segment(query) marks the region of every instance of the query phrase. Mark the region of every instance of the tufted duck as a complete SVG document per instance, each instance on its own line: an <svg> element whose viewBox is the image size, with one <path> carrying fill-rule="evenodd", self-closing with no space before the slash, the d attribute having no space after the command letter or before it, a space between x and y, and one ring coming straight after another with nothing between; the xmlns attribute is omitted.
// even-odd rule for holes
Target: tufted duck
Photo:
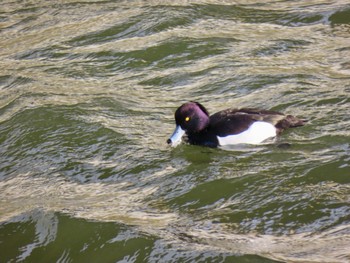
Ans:
<svg viewBox="0 0 350 263"><path fill-rule="evenodd" d="M291 115L285 115L279 112L273 111L250 108L238 109L227 109L216 113L210 116L208 112L204 106L197 102L187 102L178 108L175 113L176 128L173 134L167 141L169 145L174 146L178 145L183 139L189 143L195 145L201 145L211 147L216 147L228 145L243 144L258 144L263 142L278 135L285 129L293 127L303 126L307 122Z"/></svg>

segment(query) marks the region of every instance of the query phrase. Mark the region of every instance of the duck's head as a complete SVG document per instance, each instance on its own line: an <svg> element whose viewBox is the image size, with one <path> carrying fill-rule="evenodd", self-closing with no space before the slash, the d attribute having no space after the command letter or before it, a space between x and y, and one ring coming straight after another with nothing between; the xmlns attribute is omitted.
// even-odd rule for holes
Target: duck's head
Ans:
<svg viewBox="0 0 350 263"><path fill-rule="evenodd" d="M175 113L175 118L176 126L175 130L172 135L167 141L168 144L175 147L177 145L181 142L183 135L188 134L186 135L197 133L205 129L209 124L209 115L207 110L200 103L196 102L187 102L178 108Z"/></svg>

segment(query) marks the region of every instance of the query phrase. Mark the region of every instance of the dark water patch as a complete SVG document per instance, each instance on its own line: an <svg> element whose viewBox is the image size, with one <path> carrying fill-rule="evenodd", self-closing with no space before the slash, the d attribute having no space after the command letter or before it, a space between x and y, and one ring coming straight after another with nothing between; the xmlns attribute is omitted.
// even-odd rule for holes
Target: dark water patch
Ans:
<svg viewBox="0 0 350 263"><path fill-rule="evenodd" d="M304 176L302 180L298 177L298 184L302 185L328 183L326 182L341 184L346 184L350 183L350 179L348 175L350 172L350 164L346 164L346 158L342 157L341 156L340 160L335 161L320 165L312 169Z"/></svg>
<svg viewBox="0 0 350 263"><path fill-rule="evenodd" d="M328 98L317 100L314 105L317 107L319 107L329 105L339 105L339 106L343 105L347 105L349 102L349 98L345 95L341 95L336 98Z"/></svg>
<svg viewBox="0 0 350 263"><path fill-rule="evenodd" d="M278 87L278 85L286 82L293 78L290 75L278 74L272 78L268 75L258 74L260 75L239 75L235 73L234 68L232 68L232 77L228 76L227 78L214 81L208 85L206 85L200 90L194 93L194 95L203 94L210 94L210 92L216 93L227 94L229 98L231 96L228 94L238 94L239 96L243 96L257 90L263 90L268 88L274 86Z"/></svg>
<svg viewBox="0 0 350 263"><path fill-rule="evenodd" d="M220 222L229 224L234 231L240 233L258 232L260 234L269 234L278 235L321 231L325 229L330 228L336 225L349 223L348 213L350 212L349 208L345 203L331 204L325 205L320 203L321 198L313 201L305 200L313 197L306 194L302 197L299 198L298 202L286 202L285 200L282 206L278 200L265 204L261 204L260 209L253 209L247 210L242 207L231 206L232 212L227 211L226 215L221 215L221 219ZM216 215L217 221L219 216ZM293 190L290 194L294 194Z"/></svg>
<svg viewBox="0 0 350 263"><path fill-rule="evenodd" d="M201 59L210 56L214 56L225 52L225 47L221 43L216 41L216 39L203 39L199 40L185 39L174 39L156 46L140 50L128 52L126 56L131 59L131 63L122 65L126 67L134 67L140 65L143 67L151 66L162 69L177 66L182 66L201 58Z"/></svg>
<svg viewBox="0 0 350 263"><path fill-rule="evenodd" d="M36 15L28 15L28 16L21 19L19 20L21 21L16 21L16 22L6 27L1 28L0 32L6 32L19 29L17 28L19 27L23 27L25 28L28 24L32 23L38 19L38 16ZM6 17L10 16L8 15L10 14L6 14ZM20 30L23 31L25 31L25 29ZM35 11L34 9L33 11Z"/></svg>
<svg viewBox="0 0 350 263"><path fill-rule="evenodd" d="M264 23L270 23L279 25L290 26L294 27L297 26L303 26L317 24L322 23L326 23L330 12L326 11L327 12L322 11L318 12L317 11L311 12L296 11L282 10L272 10L274 9L266 10L257 8L253 8L248 6L232 5L216 5L210 4L208 5L198 5L196 9L201 16L209 18L230 20L243 22L246 23L255 23L259 24Z"/></svg>
<svg viewBox="0 0 350 263"><path fill-rule="evenodd" d="M73 61L67 66L62 67L51 66L45 71L50 73L61 74L72 77L105 77L109 75L114 75L118 72L133 69L143 70L148 68L165 70L164 69L184 66L195 63L195 61L207 57L215 56L226 52L225 44L223 44L221 39L216 38L212 38L197 40L192 40L184 38L172 39L155 46L133 51L126 52L102 51L86 54L67 54L59 52L57 53L50 49L48 53L40 51L38 53L41 59L46 58L55 60L60 58L71 59L75 59L78 61ZM141 84L149 85L158 81L151 80L141 81ZM37 53L29 54L29 58L33 55L36 58ZM171 80L163 79L167 84Z"/></svg>
<svg viewBox="0 0 350 263"><path fill-rule="evenodd" d="M313 25L321 23L325 23L327 20L328 14L310 13L298 13L294 14L290 14L285 17L287 18L283 17L279 18L279 24L287 26L298 27L302 26Z"/></svg>
<svg viewBox="0 0 350 263"><path fill-rule="evenodd" d="M14 222L8 222L0 224L0 238L2 241L0 244L1 251L6 251L6 255L2 255L2 259L5 262L16 261L14 260L18 259L23 252L23 248L32 243L35 239L35 223L28 221L27 222L23 222L19 224Z"/></svg>
<svg viewBox="0 0 350 263"><path fill-rule="evenodd" d="M72 217L63 213L54 213L37 210L15 218L10 222L0 224L0 233L1 240L6 241L0 243L0 247L3 251L7 251L6 256L2 258L6 261L21 260L33 262L41 260L44 253L45 259L52 261L71 260L75 261L104 262L125 261L142 262L146 260L150 262L193 262L236 262L240 263L251 262L279 262L254 255L231 255L228 253L207 249L205 251L186 248L186 244L193 247L196 244L186 243L180 245L165 242L155 236L143 232L134 227L113 222L100 222ZM22 243L17 243L19 238Z"/></svg>
<svg viewBox="0 0 350 263"><path fill-rule="evenodd" d="M113 99L104 97L94 99L88 103L71 106L48 106L25 110L9 120L2 123L0 140L3 150L1 154L5 157L0 169L3 175L11 175L16 171L39 171L53 174L58 173L68 178L82 182L107 180L108 181L119 181L126 177L130 178L135 177L134 181L145 174L154 172L160 169L163 158L158 150L148 151L137 138L144 136L144 130L131 130L127 124L146 118L155 118L146 111L130 110ZM106 127L105 120L115 122L117 126ZM94 120L91 116L98 114L103 120ZM158 163L143 161L148 158L158 160ZM36 166L30 168L30 162L35 161ZM18 162L10 162L15 155ZM16 133L12 133L12 129L16 129ZM133 137L128 139L126 135Z"/></svg>
<svg viewBox="0 0 350 263"><path fill-rule="evenodd" d="M167 196L167 205L200 221L205 219L227 224L234 232L243 233L257 232L261 234L285 234L321 231L325 228L330 228L340 223L345 224L349 223L348 219L349 207L346 202L348 189L340 185L347 183L348 166L344 165L345 159L320 167L310 162L311 169L308 173L304 173L305 166L297 167L303 162L301 156L295 152L298 148L305 149L304 147L293 147L270 153L272 159L268 161L262 153L243 158L237 155L237 159L227 158L227 164L230 176L238 176L234 178L221 178L228 173L216 174L219 179L214 179L215 173L215 162L211 162L211 175L204 180L196 180L194 184L188 184L187 191L179 192L175 197ZM192 172L192 178L206 176L206 170L198 169ZM264 171L260 171L255 174L251 174L258 166L265 167ZM302 180L300 176L306 179L310 176L316 180L314 182ZM283 167L284 173L280 173L277 167ZM221 168L225 161L220 160ZM332 174L337 175L332 180ZM325 175L329 179L322 179ZM321 174L316 173L321 170Z"/></svg>
<svg viewBox="0 0 350 263"><path fill-rule="evenodd" d="M79 58L79 55L70 53L71 52L67 52L67 47L57 44L48 47L42 48L40 48L30 49L24 52L19 53L14 56L14 59L23 60L36 60L55 61L64 59L69 60L71 60Z"/></svg>
<svg viewBox="0 0 350 263"><path fill-rule="evenodd" d="M45 260L51 261L70 260L95 262L100 261L106 262L130 259L141 261L149 256L156 238L151 236L140 233L136 230L118 223L98 223L94 221L73 218L64 214L58 213L54 214L41 211L35 212L31 215L29 214L25 220L4 223L0 225L1 240L5 242L0 243L1 251L7 251L6 255L1 258L7 262L14 260L22 260L33 262L42 260L42 255L45 254ZM19 244L18 239L21 240Z"/></svg>
<svg viewBox="0 0 350 263"><path fill-rule="evenodd" d="M346 47L344 47L335 49L335 51L340 52L345 52L350 51L350 46Z"/></svg>
<svg viewBox="0 0 350 263"><path fill-rule="evenodd" d="M202 17L221 19L241 21L248 22L258 22L259 16L261 19L261 13L257 10L237 5L218 5L211 4L207 5L200 5L196 6L197 12L199 12ZM270 17L277 13L269 11L265 13L265 15L269 14ZM245 18L254 19L249 21L243 19Z"/></svg>
<svg viewBox="0 0 350 263"><path fill-rule="evenodd" d="M185 65L189 63L195 63L196 60L203 59L209 56L214 56L225 53L227 50L225 46L229 43L223 43L221 39L217 38L206 38L198 40L184 39L176 40L167 44L161 46L155 47L153 52L144 51L151 56L151 60L156 61L156 66L160 68L167 68L177 66L181 66ZM158 55L162 55L162 57L158 57ZM158 53L157 57L154 56ZM147 61L147 57L145 60Z"/></svg>
<svg viewBox="0 0 350 263"><path fill-rule="evenodd" d="M187 26L193 23L192 13L187 9L176 7L167 7L157 6L159 7L145 8L141 14L133 17L129 17L127 22L124 21L118 25L113 26L103 30L101 30L77 37L66 43L73 46L84 46L92 44L109 42L129 38L142 37L150 35L177 27Z"/></svg>
<svg viewBox="0 0 350 263"><path fill-rule="evenodd" d="M277 78L273 80L269 83L263 82L264 76L257 76L255 77L243 75L237 75L234 68L232 66L232 74L224 78L216 78L215 75L211 78L211 71L215 71L216 68L211 69L207 75L207 77L212 79L211 82L191 92L190 96L195 97L204 96L204 98L215 94L224 94L228 98L233 98L237 96L243 96L254 90L258 89L262 89L271 85L278 84L279 82ZM233 107L240 107L238 105ZM263 85L264 87L260 86Z"/></svg>
<svg viewBox="0 0 350 263"><path fill-rule="evenodd" d="M3 13L12 23L6 27L4 32L14 33L17 35L15 36L22 35L22 36L26 33L30 33L40 29L46 28L50 26L56 25L59 19L54 18L57 11L57 5L50 3L39 2L31 3L23 3L19 1L13 1L12 4L6 7L12 6ZM42 19L44 16L52 18L47 20Z"/></svg>
<svg viewBox="0 0 350 263"><path fill-rule="evenodd" d="M34 82L35 80L31 78L27 77L18 76L8 75L2 75L4 76L0 76L0 89L9 89L20 86L26 84Z"/></svg>
<svg viewBox="0 0 350 263"><path fill-rule="evenodd" d="M98 43L103 43L119 39L123 37L127 37L128 35L131 37L133 33L137 34L138 29L135 24L136 21L131 20L129 23L122 23L121 25L117 25L109 28L105 30L100 31L77 37L71 40L66 44L68 44L72 46L83 46L92 44L97 42ZM138 21L142 20L138 17Z"/></svg>
<svg viewBox="0 0 350 263"><path fill-rule="evenodd" d="M6 156L16 156L17 162L13 163L11 170L16 171L42 170L48 172L61 171L61 167L65 167L70 163L78 163L83 159L91 158L97 155L107 159L119 151L117 145L124 140L122 135L96 124L89 124L79 121L79 116L83 113L75 108L65 107L42 107L30 110L27 110L7 121L2 123L1 143L2 155L6 161ZM6 164L4 168L8 172L9 168ZM71 165L72 169L76 169L77 165ZM101 152L102 147L107 151ZM109 145L109 147L104 147L101 145ZM32 167L32 163L37 164Z"/></svg>
<svg viewBox="0 0 350 263"><path fill-rule="evenodd" d="M84 156L83 160L78 157L72 157L66 160L65 164L62 165L59 173L69 178L73 179L82 183L107 181L110 182L129 182L135 185L144 184L141 179L144 177L154 173L162 169L161 164L162 159L161 157L157 164L144 162L144 158L151 158L158 159L154 156L161 154L158 152L150 152L136 146L126 146L119 149L115 149L111 152L116 146L110 147L108 152L102 154L100 153L94 155L95 159L92 155ZM108 145L113 146L110 141Z"/></svg>
<svg viewBox="0 0 350 263"><path fill-rule="evenodd" d="M345 24L349 25L350 23L350 8L348 7L344 7L344 9L337 11L334 13L329 17L329 22L330 20L331 25L335 26L336 25Z"/></svg>
<svg viewBox="0 0 350 263"><path fill-rule="evenodd" d="M311 42L303 40L281 40L283 39L276 41L272 41L271 43L268 47L264 47L253 52L254 57L255 56L275 56L282 53L291 52L301 49L311 44Z"/></svg>
<svg viewBox="0 0 350 263"><path fill-rule="evenodd" d="M177 198L168 202L169 205L178 207L182 210L187 211L194 211L197 209L206 207L214 204L218 202L223 202L232 196L233 192L239 192L238 187L233 185L232 182L238 180L236 179L225 180L223 179L207 182L199 185L185 194L177 197Z"/></svg>
<svg viewBox="0 0 350 263"><path fill-rule="evenodd" d="M287 22L291 26L304 26L310 24L320 24L318 23L335 25L338 24L349 24L349 9L347 5L343 5L331 7L330 6L327 10L323 9L319 11L305 12L301 12ZM320 8L323 5L319 5Z"/></svg>

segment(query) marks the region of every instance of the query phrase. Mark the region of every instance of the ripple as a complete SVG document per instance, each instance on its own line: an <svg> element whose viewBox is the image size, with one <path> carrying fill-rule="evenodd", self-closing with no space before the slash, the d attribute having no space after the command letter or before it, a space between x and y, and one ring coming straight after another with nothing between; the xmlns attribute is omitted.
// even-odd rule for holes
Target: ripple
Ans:
<svg viewBox="0 0 350 263"><path fill-rule="evenodd" d="M55 261L88 261L90 253L108 261L241 261L346 262L349 257L349 157L349 76L348 5L341 1L266 1L225 1L165 1L75 2L60 3L5 1L0 16L0 66L2 70L0 78L0 239L1 251L7 251L5 260L35 260L44 253ZM182 145L175 149L168 147L165 142L174 127L173 113L179 105L187 100L198 100L212 113L230 107L259 107L276 110L309 119L304 127L287 131L279 138L278 143L291 145L284 148L273 145L237 148L225 150Z"/></svg>

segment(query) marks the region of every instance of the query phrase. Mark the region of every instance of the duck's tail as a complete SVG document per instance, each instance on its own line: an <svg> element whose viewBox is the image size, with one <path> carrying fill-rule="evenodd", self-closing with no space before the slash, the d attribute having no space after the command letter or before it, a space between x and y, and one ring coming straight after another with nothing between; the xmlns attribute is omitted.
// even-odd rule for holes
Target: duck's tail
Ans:
<svg viewBox="0 0 350 263"><path fill-rule="evenodd" d="M302 119L300 119L296 117L291 115L287 115L274 126L279 130L277 131L281 132L286 129L289 128L299 127L305 125L308 120Z"/></svg>

